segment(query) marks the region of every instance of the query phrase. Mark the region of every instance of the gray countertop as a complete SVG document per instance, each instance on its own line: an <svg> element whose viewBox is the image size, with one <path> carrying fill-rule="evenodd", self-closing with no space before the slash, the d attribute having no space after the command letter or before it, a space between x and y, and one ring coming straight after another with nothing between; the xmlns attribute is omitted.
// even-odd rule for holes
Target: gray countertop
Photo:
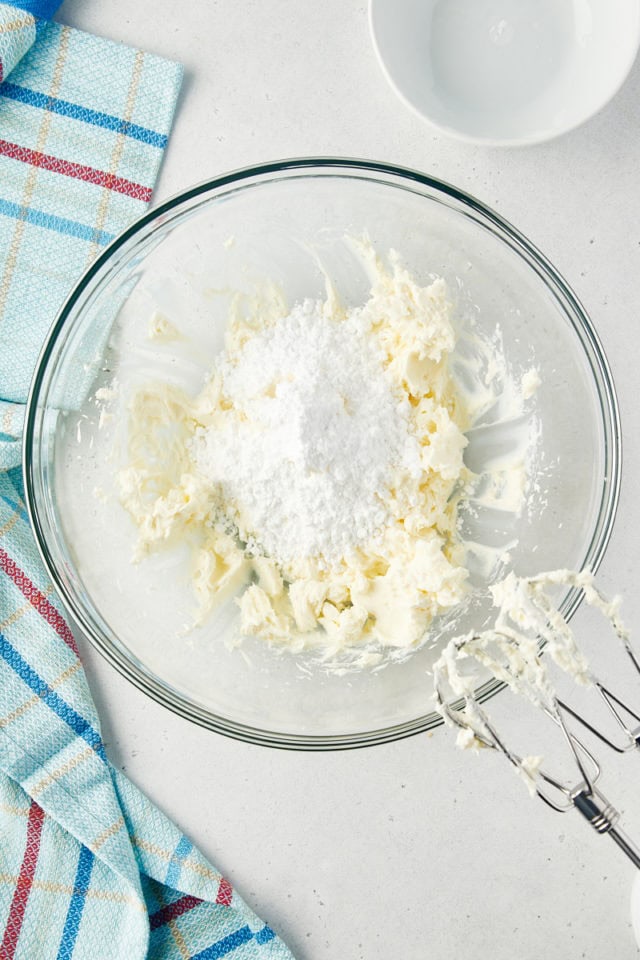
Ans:
<svg viewBox="0 0 640 960"><path fill-rule="evenodd" d="M493 960L627 959L638 956L629 922L629 895L634 871L608 839L595 836L575 813L561 817L530 797L499 755L469 756L457 752L445 730L370 749L321 755L275 751L228 740L175 717L133 688L80 639L88 675L101 715L110 756L204 851L252 906L284 937L299 960L439 960L476 956ZM480 148L446 139L417 118L394 96L377 65L369 38L366 4L352 0L192 0L180 4L166 0L112 0L107 4L66 0L59 20L184 62L187 74L155 199L159 201L190 184L234 168L280 157L327 154L377 159L417 168L471 192L519 227L560 269L590 312L611 363L621 405L624 449L623 490L615 531L601 571L601 587L625 596L624 615L630 625L639 624L640 501L637 495L640 460L637 327L640 308L640 62L610 106L582 128L548 145L517 149ZM635 757L607 760L605 775L610 797L622 808L629 833L640 839L640 768ZM507 701L498 706L509 719Z"/></svg>

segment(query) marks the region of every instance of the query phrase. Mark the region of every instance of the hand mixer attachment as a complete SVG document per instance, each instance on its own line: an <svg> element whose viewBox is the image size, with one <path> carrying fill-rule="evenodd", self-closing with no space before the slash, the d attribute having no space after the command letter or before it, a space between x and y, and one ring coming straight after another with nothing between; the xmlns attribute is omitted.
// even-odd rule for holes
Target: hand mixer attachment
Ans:
<svg viewBox="0 0 640 960"><path fill-rule="evenodd" d="M525 779L533 793L559 813L576 808L599 834L608 834L639 870L640 850L618 827L619 813L596 786L601 777L601 766L594 755L569 727L570 719L578 723L615 752L624 753L640 748L640 715L594 676L578 649L568 624L550 601L545 591L549 585L563 582L584 590L586 601L601 610L609 620L636 672L640 675L640 662L631 645L628 634L617 614L617 604L608 604L594 586L591 575L559 572L521 580L512 575L495 588L494 601L500 608L494 629L456 638L451 641L434 667L435 700L437 708L447 724L458 729L458 745L465 747L485 747L501 751ZM554 723L566 745L577 772L572 786L543 769L541 757L524 757L511 749L475 696L476 679L460 673L460 665L470 660L489 668L495 677L526 697ZM601 699L620 734L616 740L556 695L539 655L541 647L546 645L548 653L557 664L581 683L593 687ZM447 685L458 699L452 701L445 691Z"/></svg>

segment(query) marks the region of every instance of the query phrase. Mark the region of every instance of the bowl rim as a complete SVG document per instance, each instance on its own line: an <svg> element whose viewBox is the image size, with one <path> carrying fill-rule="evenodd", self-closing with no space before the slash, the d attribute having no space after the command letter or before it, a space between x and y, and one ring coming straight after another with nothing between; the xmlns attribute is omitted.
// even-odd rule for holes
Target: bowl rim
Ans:
<svg viewBox="0 0 640 960"><path fill-rule="evenodd" d="M575 293L547 258L511 223L471 195L446 182L413 169L384 162L352 158L328 157L298 157L244 167L201 182L175 194L139 218L113 240L87 269L67 298L51 327L38 358L26 406L22 464L26 506L38 550L46 570L65 606L86 637L104 658L135 686L153 699L182 717L221 734L250 743L286 749L321 751L357 748L390 742L430 730L443 724L442 718L434 712L397 724L351 734L294 734L257 728L215 714L174 691L154 675L143 671L110 639L101 632L67 588L47 543L35 488L35 462L33 454L39 395L53 350L73 308L85 290L117 251L145 228L182 204L206 193L213 193L228 185L285 172L320 170L385 176L415 183L451 198L482 217L500 233L500 239L512 247L570 309L573 319L578 319L581 345L598 370L606 405L601 404L605 433L610 432L609 463L598 514L599 522L587 547L588 567L594 572L598 569L611 536L620 496L622 448L619 406L609 363L592 322ZM570 620L582 602L584 592L573 588L567 595L563 608L565 617ZM475 695L482 703L506 687L504 683L494 679L482 685Z"/></svg>
<svg viewBox="0 0 640 960"><path fill-rule="evenodd" d="M388 84L396 95L413 114L429 124L436 130L465 143L490 147L521 147L532 146L552 141L580 127L600 113L619 92L624 84L636 60L640 46L640 6L636 11L636 21L635 40L628 57L623 62L615 82L606 88L605 92L569 122L554 130L516 137L497 137L474 135L457 126L439 122L417 105L407 91L399 85L383 51L375 21L376 13L375 9L387 0L368 0L368 24L371 43L380 68Z"/></svg>

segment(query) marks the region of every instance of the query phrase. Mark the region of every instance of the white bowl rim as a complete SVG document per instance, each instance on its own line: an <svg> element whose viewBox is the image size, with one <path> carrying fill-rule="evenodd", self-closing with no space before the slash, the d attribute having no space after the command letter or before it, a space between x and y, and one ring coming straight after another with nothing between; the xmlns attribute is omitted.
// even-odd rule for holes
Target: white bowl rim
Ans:
<svg viewBox="0 0 640 960"><path fill-rule="evenodd" d="M576 129L589 121L604 109L619 92L627 79L640 50L640 4L637 9L635 42L628 58L624 61L617 82L597 101L585 112L565 125L551 132L534 134L528 136L499 138L475 136L456 127L438 122L418 107L397 83L382 53L374 22L375 13L374 8L389 0L368 0L368 22L372 45L381 70L388 83L398 97L414 114L440 132L466 143L491 147L508 147L531 146L552 141Z"/></svg>

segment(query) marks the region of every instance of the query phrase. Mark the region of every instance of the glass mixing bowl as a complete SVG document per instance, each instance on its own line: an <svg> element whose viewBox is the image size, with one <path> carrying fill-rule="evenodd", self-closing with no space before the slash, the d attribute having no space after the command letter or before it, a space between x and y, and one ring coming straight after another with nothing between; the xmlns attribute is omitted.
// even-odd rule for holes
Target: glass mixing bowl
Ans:
<svg viewBox="0 0 640 960"><path fill-rule="evenodd" d="M237 171L188 190L144 216L106 249L74 289L50 333L35 374L26 420L25 473L28 507L45 565L73 618L104 656L137 686L177 713L219 732L253 742L291 748L326 749L374 744L424 731L441 723L431 706L430 667L446 635L484 626L491 614L483 577L476 576L478 591L435 626L429 641L403 662L336 675L308 655L279 655L254 639L235 649L224 640L233 634L238 609L230 600L199 629L186 632L188 583L187 560L156 553L138 565L131 565L132 523L116 501L95 495L115 472L114 456L104 439L113 425L100 428L95 393L115 376L163 379L197 389L220 346L233 290L251 292L254 281L268 278L282 285L289 301L323 296L325 269L347 303L362 303L368 292L367 278L345 247L344 236L367 234L379 253L394 248L419 282L441 274L456 295L460 316L472 314L475 328L489 336L500 326L506 359L519 374L535 363L542 383L532 401L540 448L526 510L517 518L497 513L486 521L496 539L508 548L507 568L525 575L552 568L597 568L610 534L619 490L620 436L616 399L609 369L591 322L565 281L535 248L507 222L459 189L413 171L377 163L335 159L302 159ZM150 313L157 308L178 321L187 341L160 353L147 350L145 337ZM565 615L570 617L580 598L570 589L557 598ZM482 700L500 688L490 679L478 691ZM478 444L472 439L467 452L472 467Z"/></svg>

